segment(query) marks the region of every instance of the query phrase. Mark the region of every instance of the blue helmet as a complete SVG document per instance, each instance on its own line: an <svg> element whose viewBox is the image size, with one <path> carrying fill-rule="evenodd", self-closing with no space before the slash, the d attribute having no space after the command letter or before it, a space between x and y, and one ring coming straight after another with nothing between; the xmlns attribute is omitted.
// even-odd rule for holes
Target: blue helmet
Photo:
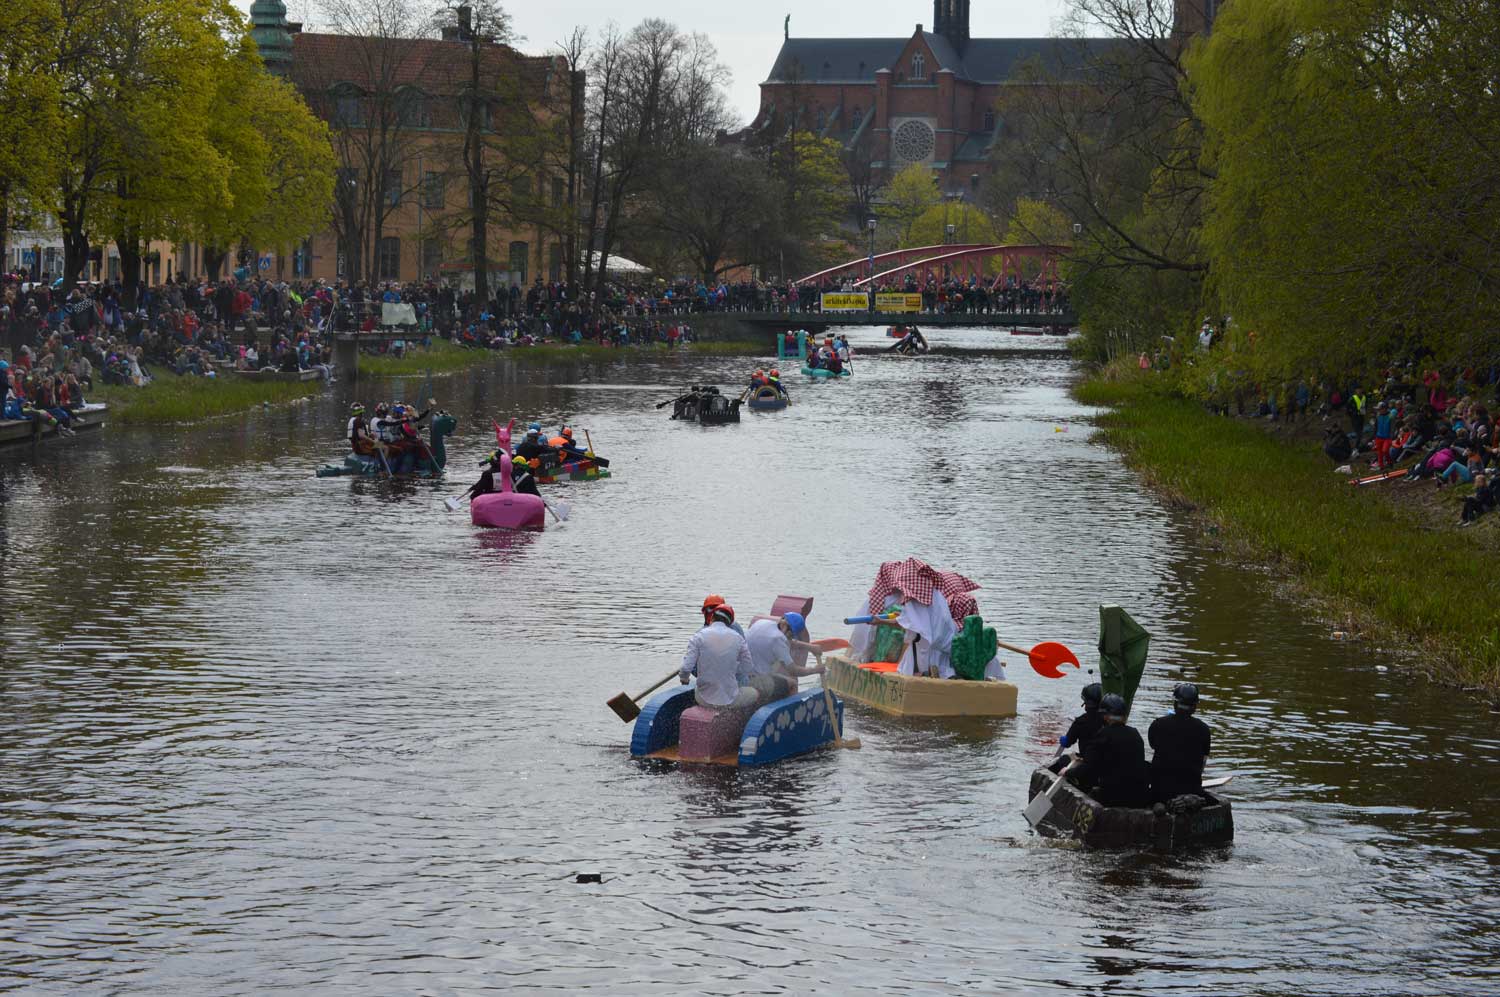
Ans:
<svg viewBox="0 0 1500 997"><path fill-rule="evenodd" d="M805 628L805 619L802 614L795 612L789 612L782 615L782 619L787 625L791 633L795 635L802 632Z"/></svg>
<svg viewBox="0 0 1500 997"><path fill-rule="evenodd" d="M9 369L9 363L4 360L0 360L0 371L4 371Z"/></svg>
<svg viewBox="0 0 1500 997"><path fill-rule="evenodd" d="M534 431L540 433L542 427L539 422L533 422L529 424L528 429L530 431Z"/></svg>

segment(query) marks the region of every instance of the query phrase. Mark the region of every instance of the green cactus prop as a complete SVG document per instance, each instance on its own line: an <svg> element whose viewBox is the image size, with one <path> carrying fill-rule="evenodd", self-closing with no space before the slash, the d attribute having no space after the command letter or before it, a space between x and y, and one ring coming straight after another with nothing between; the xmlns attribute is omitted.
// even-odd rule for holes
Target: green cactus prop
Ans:
<svg viewBox="0 0 1500 997"><path fill-rule="evenodd" d="M981 616L973 615L964 618L961 631L952 641L951 664L956 674L962 679L976 681L983 680L986 665L995 656L997 648L997 635L994 628L985 626Z"/></svg>

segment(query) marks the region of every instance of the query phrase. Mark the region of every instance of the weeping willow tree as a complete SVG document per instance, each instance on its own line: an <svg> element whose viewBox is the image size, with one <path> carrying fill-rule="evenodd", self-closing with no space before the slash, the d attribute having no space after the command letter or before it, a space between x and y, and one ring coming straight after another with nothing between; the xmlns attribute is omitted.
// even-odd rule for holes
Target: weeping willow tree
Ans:
<svg viewBox="0 0 1500 997"><path fill-rule="evenodd" d="M1430 353L1440 362L1471 363L1499 360L1500 276L1500 11L1494 5L1438 0L1288 0L1227 4L1211 35L1189 58L1195 109L1206 129L1205 159L1216 178L1209 189L1202 238L1212 264L1210 290L1246 340L1238 363L1264 376L1351 373Z"/></svg>

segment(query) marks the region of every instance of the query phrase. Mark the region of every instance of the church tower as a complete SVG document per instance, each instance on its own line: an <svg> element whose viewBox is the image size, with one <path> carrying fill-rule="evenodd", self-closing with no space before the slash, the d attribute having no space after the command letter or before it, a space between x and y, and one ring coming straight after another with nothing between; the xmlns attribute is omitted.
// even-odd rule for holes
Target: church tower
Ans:
<svg viewBox="0 0 1500 997"><path fill-rule="evenodd" d="M280 0L257 0L250 6L251 35L269 73L285 78L290 74L292 59L292 32L288 23L286 5Z"/></svg>
<svg viewBox="0 0 1500 997"><path fill-rule="evenodd" d="M961 56L967 46L970 36L970 0L934 0L933 29L934 33L945 37Z"/></svg>

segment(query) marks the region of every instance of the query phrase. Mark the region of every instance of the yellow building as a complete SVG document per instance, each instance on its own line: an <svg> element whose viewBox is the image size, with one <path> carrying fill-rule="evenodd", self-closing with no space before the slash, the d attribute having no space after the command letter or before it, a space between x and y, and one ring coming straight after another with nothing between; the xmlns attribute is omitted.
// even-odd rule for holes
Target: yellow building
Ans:
<svg viewBox="0 0 1500 997"><path fill-rule="evenodd" d="M468 9L460 6L456 23L439 38L383 38L307 32L288 21L282 0L259 0L251 7L252 31L268 70L293 80L315 113L328 122L341 164L332 216L288 259L268 258L272 275L372 281L405 281L443 277L461 283L472 272L470 186L462 154L473 58L479 58L481 131L494 144L504 115L515 120L515 94L525 94L530 121L556 121L581 103L582 80L560 57L530 57L495 42L472 43ZM504 188L489 198L491 215L509 219L486 226L491 287L565 278L565 238L570 200L563 177L572 142L551 144L537 162L496 169L492 182Z"/></svg>

